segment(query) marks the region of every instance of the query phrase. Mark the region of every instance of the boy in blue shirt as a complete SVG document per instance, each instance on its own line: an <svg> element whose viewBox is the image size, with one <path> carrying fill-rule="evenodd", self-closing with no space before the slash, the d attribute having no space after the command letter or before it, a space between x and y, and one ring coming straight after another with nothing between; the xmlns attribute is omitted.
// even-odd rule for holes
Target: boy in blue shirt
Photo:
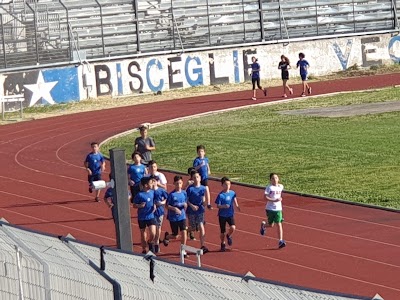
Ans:
<svg viewBox="0 0 400 300"><path fill-rule="evenodd" d="M142 253L144 254L148 253L146 248L148 245L150 251L154 252L154 242L156 226L156 222L154 213L156 209L154 202L154 190L151 188L154 180L148 177L143 177L141 180L141 191L137 194L133 200L133 207L137 208L138 214L138 224L140 229L141 237ZM147 235L146 228L148 228L148 240Z"/></svg>
<svg viewBox="0 0 400 300"><path fill-rule="evenodd" d="M237 200L236 193L232 190L230 190L231 182L228 177L221 178L221 182L223 189L218 195L215 201L219 210L218 212L220 229L220 233L221 247L220 251L224 252L226 249L225 240L226 226L227 222L229 226L229 230L226 236L229 247L233 243L232 239L232 235L236 229L234 217L234 204L239 212L240 210Z"/></svg>
<svg viewBox="0 0 400 300"><path fill-rule="evenodd" d="M142 157L140 153L135 151L132 155L133 164L129 164L127 170L128 176L129 182L128 180L132 197L133 199L139 191L140 193L140 180L147 174L147 170L145 166L141 163Z"/></svg>
<svg viewBox="0 0 400 300"><path fill-rule="evenodd" d="M201 145L197 145L197 151L198 157L195 158L193 162L193 166L196 171L198 171L201 177L201 185L206 186L208 186L208 178L211 173L208 159L205 155L205 146Z"/></svg>
<svg viewBox="0 0 400 300"><path fill-rule="evenodd" d="M191 179L193 180L193 184L189 186L186 191L188 198L188 206L186 211L189 224L189 234L191 237L191 239L194 239L193 232L199 229L200 233L200 244L204 254L209 251L205 245L205 235L204 218L206 198L207 198L207 203L209 203L209 194L208 187L200 184L201 178L198 172L195 171L191 173Z"/></svg>
<svg viewBox="0 0 400 300"><path fill-rule="evenodd" d="M154 213L156 222L156 228L155 237L154 252L155 254L159 253L159 246L161 234L164 215L165 214L164 207L166 203L167 197L168 199L168 194L166 190L160 187L158 187L156 179L153 175L149 177L154 179L153 185L152 187L154 191L154 202L156 206L156 209Z"/></svg>
<svg viewBox="0 0 400 300"><path fill-rule="evenodd" d="M103 156L99 151L99 146L97 142L92 142L91 145L92 151L87 155L85 160L84 162L84 166L88 174L89 190L90 193L94 192L93 191L93 182L101 180L101 176L105 169L105 160ZM99 195L100 197L100 190L96 191L95 201L99 202L100 200Z"/></svg>
<svg viewBox="0 0 400 300"><path fill-rule="evenodd" d="M302 81L303 87L303 91L301 95L303 97L307 95L305 93L307 88L308 91L308 94L311 95L311 88L308 84L307 82L308 78L308 69L310 65L309 64L307 60L305 60L305 54L303 53L299 53L299 60L297 63L297 68L300 68L300 74Z"/></svg>
<svg viewBox="0 0 400 300"><path fill-rule="evenodd" d="M252 101L253 100L257 100L256 97L256 83L258 88L264 92L264 96L267 96L267 89L265 88L263 89L260 84L260 66L257 58L253 56L252 59L251 69L252 83L253 89L252 87L253 93Z"/></svg>
<svg viewBox="0 0 400 300"><path fill-rule="evenodd" d="M175 188L168 196L167 202L168 216L172 233L170 234L166 231L163 242L165 246L168 246L170 239L178 239L180 230L181 236L181 244L186 246L187 239L186 216L187 200L187 196L186 191L182 190L183 184L183 180L181 176L174 176L174 182ZM186 252L183 252L184 256L188 256Z"/></svg>

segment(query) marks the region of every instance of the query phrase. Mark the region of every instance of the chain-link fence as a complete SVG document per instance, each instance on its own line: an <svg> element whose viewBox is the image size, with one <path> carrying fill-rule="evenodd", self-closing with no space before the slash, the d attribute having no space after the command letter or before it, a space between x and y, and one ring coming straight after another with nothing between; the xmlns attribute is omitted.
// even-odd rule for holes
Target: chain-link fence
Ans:
<svg viewBox="0 0 400 300"><path fill-rule="evenodd" d="M191 49L252 43L285 42L295 38L305 38L381 31L394 31L398 29L396 1L390 0L207 0L159 0L151 1L135 0L40 0L13 0L7 3L0 3L0 68L4 69L78 61L166 51L183 51Z"/></svg>

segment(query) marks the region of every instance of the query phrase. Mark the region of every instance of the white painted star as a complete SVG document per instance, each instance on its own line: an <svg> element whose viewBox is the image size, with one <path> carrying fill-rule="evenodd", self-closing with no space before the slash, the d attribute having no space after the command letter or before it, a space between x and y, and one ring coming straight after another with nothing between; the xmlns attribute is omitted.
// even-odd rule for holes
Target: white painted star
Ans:
<svg viewBox="0 0 400 300"><path fill-rule="evenodd" d="M45 82L41 71L39 71L38 79L37 80L36 84L28 84L23 86L32 92L32 95L30 101L29 107L30 107L37 103L42 98L50 104L55 104L55 103L50 93L50 92L58 82L59 81L49 82Z"/></svg>

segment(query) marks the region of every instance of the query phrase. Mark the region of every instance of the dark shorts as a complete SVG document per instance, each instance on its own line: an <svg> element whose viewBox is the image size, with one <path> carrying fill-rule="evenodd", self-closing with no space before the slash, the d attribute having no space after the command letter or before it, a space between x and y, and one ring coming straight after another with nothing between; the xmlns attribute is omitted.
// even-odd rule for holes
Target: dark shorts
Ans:
<svg viewBox="0 0 400 300"><path fill-rule="evenodd" d="M225 233L226 231L226 224L227 222L229 226L235 225L235 221L233 216L231 217L221 217L220 215L219 219L220 231L221 233Z"/></svg>
<svg viewBox="0 0 400 300"><path fill-rule="evenodd" d="M201 181L201 185L206 186L208 186L208 178L203 179Z"/></svg>
<svg viewBox="0 0 400 300"><path fill-rule="evenodd" d="M170 221L170 225L172 233L171 233L172 235L177 236L179 231L187 230L186 229L186 220L183 220L179 221L174 221L176 222Z"/></svg>
<svg viewBox="0 0 400 300"><path fill-rule="evenodd" d="M253 91L256 87L256 85L257 83L257 87L260 88L261 88L260 83L260 78L252 78Z"/></svg>
<svg viewBox="0 0 400 300"><path fill-rule="evenodd" d="M308 74L306 73L304 74L300 74L302 81L307 81L308 80L307 76L308 78Z"/></svg>
<svg viewBox="0 0 400 300"><path fill-rule="evenodd" d="M287 71L282 71L281 76L282 80L288 80L289 78L289 72Z"/></svg>
<svg viewBox="0 0 400 300"><path fill-rule="evenodd" d="M140 186L138 183L137 185L131 186L130 187L130 188L131 195L132 203L135 197L140 191Z"/></svg>
<svg viewBox="0 0 400 300"><path fill-rule="evenodd" d="M157 223L156 222L155 218L147 220L138 220L138 224L140 229L142 230L153 225L156 226Z"/></svg>
<svg viewBox="0 0 400 300"><path fill-rule="evenodd" d="M102 174L98 174L94 175L88 175L88 181L90 185L93 181L97 181L102 180L101 175Z"/></svg>

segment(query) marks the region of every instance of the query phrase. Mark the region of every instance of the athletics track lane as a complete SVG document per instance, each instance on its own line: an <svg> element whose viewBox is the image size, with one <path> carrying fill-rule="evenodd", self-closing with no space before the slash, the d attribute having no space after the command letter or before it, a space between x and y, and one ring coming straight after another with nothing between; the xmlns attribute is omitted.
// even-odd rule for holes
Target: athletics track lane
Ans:
<svg viewBox="0 0 400 300"><path fill-rule="evenodd" d="M266 237L261 237L258 233L259 224L263 216L262 190L234 185L242 209L236 220L239 231L235 232L233 250L220 254L216 210L207 212L207 242L211 252L201 258L204 266L244 274L249 270L258 277L306 287L373 297L378 292L386 299L400 299L400 218L398 213L285 194L284 200L285 232L288 247L279 251L275 250L277 242L275 230L268 232ZM85 173L81 168L82 162L89 149L89 143L94 140L100 141L114 134L131 129L143 122L152 123L213 110L250 105L256 103L248 98L252 94L248 91L199 97L84 113L0 126L0 216L6 218L10 223L58 235L70 233L78 239L98 244L115 246L115 234L110 212L103 203L95 203L87 192ZM355 90L396 85L400 82L400 74L357 78L311 84L314 92L325 93L343 90ZM163 248L161 257L177 260L178 243L172 243L168 248ZM257 102L279 100L281 88L270 88L268 98L260 98ZM136 223L136 212L132 209L132 225L135 244L138 245L138 229ZM211 190L213 199L220 188L219 183L211 182ZM168 180L172 183L172 175L168 173ZM141 250L135 245L134 251ZM189 242L195 246L199 242ZM163 230L169 228L165 223Z"/></svg>

